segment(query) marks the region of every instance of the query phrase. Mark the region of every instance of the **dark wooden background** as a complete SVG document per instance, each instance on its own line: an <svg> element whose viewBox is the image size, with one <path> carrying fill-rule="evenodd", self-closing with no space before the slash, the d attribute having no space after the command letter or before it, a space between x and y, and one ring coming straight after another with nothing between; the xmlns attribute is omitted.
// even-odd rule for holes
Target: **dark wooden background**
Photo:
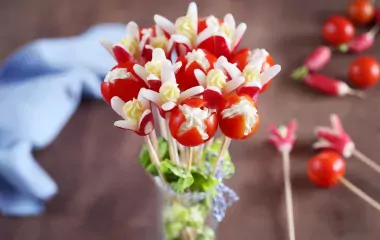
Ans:
<svg viewBox="0 0 380 240"><path fill-rule="evenodd" d="M323 20L333 13L344 13L347 1L265 0L217 0L205 1L198 0L200 15L233 13L238 22L243 21L248 24L248 30L242 44L247 46L267 48L284 69L271 88L260 100L262 121L262 127L256 136L244 142L233 142L231 152L237 167L237 174L227 183L240 194L241 200L228 211L227 217L219 228L220 240L260 239L264 240L287 239L282 177L281 157L265 141L267 134L266 127L270 122L279 123L295 118L300 122L299 140L291 156L296 232L297 239L308 240L355 240L359 239L374 240L380 238L380 214L364 203L342 186L326 189L315 188L306 177L306 160L312 155L313 127L318 124L328 124L328 114L335 112L341 116L347 129L360 149L380 163L380 113L379 109L380 95L379 85L369 90L366 100L347 97L340 99L322 96L289 78L291 70L301 63L302 58L321 42L319 31ZM37 158L58 183L60 190L58 196L48 203L46 213L39 217L27 219L0 218L0 240L42 240L159 239L157 221L158 194L148 177L135 161L142 141L134 135L113 128L112 124L117 117L103 101L84 102L54 143L43 151L36 153ZM17 48L33 39L44 37L67 36L80 33L92 25L101 22L127 22L133 19L141 25L151 25L153 14L160 13L172 19L185 13L189 1L173 0L141 0L0 0L0 61ZM348 164L347 178L376 199L380 201L379 176L362 163L349 159ZM339 55L322 71L346 80L349 62L355 57ZM380 58L380 38L369 53Z"/></svg>

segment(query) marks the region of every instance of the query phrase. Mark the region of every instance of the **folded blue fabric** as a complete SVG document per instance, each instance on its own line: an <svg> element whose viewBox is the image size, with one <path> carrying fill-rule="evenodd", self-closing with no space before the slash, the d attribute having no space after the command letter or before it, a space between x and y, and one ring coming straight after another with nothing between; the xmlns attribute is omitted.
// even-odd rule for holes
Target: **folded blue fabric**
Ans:
<svg viewBox="0 0 380 240"><path fill-rule="evenodd" d="M117 41L123 36L124 28L121 24L104 24L93 27L79 36L66 38L38 40L27 45L7 58L0 69L0 210L2 214L13 216L29 216L41 213L44 209L44 203L57 193L57 186L53 179L41 168L32 155L32 150L44 148L56 138L60 131L77 108L82 98L100 98L100 81L115 62L98 42L101 37L106 37L112 41Z"/></svg>

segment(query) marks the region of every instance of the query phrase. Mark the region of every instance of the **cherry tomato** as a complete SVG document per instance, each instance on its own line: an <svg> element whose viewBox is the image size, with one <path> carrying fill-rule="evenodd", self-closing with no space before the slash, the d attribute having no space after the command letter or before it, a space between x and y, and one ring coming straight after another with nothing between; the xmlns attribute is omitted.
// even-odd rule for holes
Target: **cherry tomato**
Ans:
<svg viewBox="0 0 380 240"><path fill-rule="evenodd" d="M326 150L309 159L308 164L308 175L310 180L317 185L321 187L330 187L335 185L339 182L340 178L344 176L346 168L345 161L337 152L330 150Z"/></svg>
<svg viewBox="0 0 380 240"><path fill-rule="evenodd" d="M245 139L251 137L255 133L256 133L259 127L260 122L260 118L259 114L255 120L254 124L251 128L249 133L246 135L244 134L247 120L244 115L237 115L230 117L223 117L223 111L229 109L235 105L240 103L243 100L247 100L250 106L257 109L257 105L255 101L247 95L242 95L240 96L235 93L231 93L223 98L220 103L218 111L219 125L222 132L228 137L232 139Z"/></svg>
<svg viewBox="0 0 380 240"><path fill-rule="evenodd" d="M118 68L126 69L126 71L132 73L132 77L127 79L116 79L112 82L101 82L101 92L104 99L109 105L112 97L117 96L125 102L132 100L133 98L137 98L139 92L141 88L148 88L144 81L137 76L134 71L133 67L135 63L131 62L120 64L112 68L111 71Z"/></svg>
<svg viewBox="0 0 380 240"><path fill-rule="evenodd" d="M203 139L201 134L196 127L193 127L188 130L184 132L181 132L181 126L186 123L186 118L184 114L180 108L175 108L172 112L170 117L169 126L170 131L173 137L181 144L185 146L197 146L201 144L206 142L214 136L217 130L218 125L218 121L217 116L215 112L210 114L205 120L203 120L206 126L205 133L207 133L208 137L207 139ZM198 98L189 98L181 103L181 105L186 105L193 108L207 109L207 103L205 100Z"/></svg>
<svg viewBox="0 0 380 240"><path fill-rule="evenodd" d="M355 34L355 29L353 25L347 18L340 16L333 16L326 20L323 26L322 31L322 35L325 40L329 43L333 45L338 45L349 42L354 36Z"/></svg>
<svg viewBox="0 0 380 240"><path fill-rule="evenodd" d="M250 49L246 48L239 51L235 54L233 55L231 59L231 63L236 63L240 71L243 71L245 67L248 63L252 54ZM263 64L262 71L266 70L269 67L273 66L275 63L271 55L269 53L268 55L265 62ZM260 93L264 93L269 87L270 86L272 81L270 79L267 84L264 85L260 92Z"/></svg>
<svg viewBox="0 0 380 240"><path fill-rule="evenodd" d="M375 22L378 24L380 24L380 8L376 10L375 15Z"/></svg>
<svg viewBox="0 0 380 240"><path fill-rule="evenodd" d="M361 24L367 24L371 22L374 18L375 13L375 9L374 6L371 1L365 0L352 0L348 6L348 15L351 20L356 23Z"/></svg>
<svg viewBox="0 0 380 240"><path fill-rule="evenodd" d="M353 84L354 84L359 87L363 88L367 88L372 86L376 84L379 80L380 76L380 66L378 61L372 57L366 56L358 58L351 63L349 69L349 77Z"/></svg>

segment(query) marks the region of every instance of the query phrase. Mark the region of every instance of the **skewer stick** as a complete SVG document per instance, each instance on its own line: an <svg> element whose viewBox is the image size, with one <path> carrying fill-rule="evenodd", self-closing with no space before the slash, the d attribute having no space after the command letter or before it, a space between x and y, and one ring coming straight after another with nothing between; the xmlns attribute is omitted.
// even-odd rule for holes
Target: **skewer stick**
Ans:
<svg viewBox="0 0 380 240"><path fill-rule="evenodd" d="M292 194L290 176L290 168L289 151L282 151L283 163L283 175L284 179L285 195L285 199L287 212L288 224L289 240L295 240L295 227L294 222L293 207Z"/></svg>
<svg viewBox="0 0 380 240"><path fill-rule="evenodd" d="M157 109L157 114L159 122L161 136L166 140L168 140L167 131L168 131L166 127L165 119L160 115L158 110Z"/></svg>
<svg viewBox="0 0 380 240"><path fill-rule="evenodd" d="M359 197L377 210L380 211L380 203L376 201L370 197L365 193L345 178L341 176L340 181L341 183L354 193Z"/></svg>
<svg viewBox="0 0 380 240"><path fill-rule="evenodd" d="M192 170L191 169L193 158L194 147L189 147L189 152L187 164L187 171L188 173Z"/></svg>
<svg viewBox="0 0 380 240"><path fill-rule="evenodd" d="M228 149L230 145L231 141L231 139L225 136L223 136L223 141L222 146L218 155L218 158L213 170L213 175L215 175L218 169L220 162L221 161L223 156Z"/></svg>
<svg viewBox="0 0 380 240"><path fill-rule="evenodd" d="M166 121L167 134L169 145L169 150L171 159L174 163L178 165L180 164L179 159L178 152L177 143L173 138L169 130L169 116L167 116Z"/></svg>
<svg viewBox="0 0 380 240"><path fill-rule="evenodd" d="M158 157L160 158L159 148L158 141L156 133L156 131L154 128L153 130L150 134L150 138L153 146L156 152Z"/></svg>
<svg viewBox="0 0 380 240"><path fill-rule="evenodd" d="M160 166L160 162L156 152L155 151L150 139L149 136L145 136L143 137L146 145L147 146L151 161L155 166L157 170L160 177L164 184L168 184L167 183L165 179L164 176L161 171Z"/></svg>
<svg viewBox="0 0 380 240"><path fill-rule="evenodd" d="M213 145L214 139L216 137L212 137L210 140L205 143L205 149L209 149L207 148L211 147L212 143Z"/></svg>
<svg viewBox="0 0 380 240"><path fill-rule="evenodd" d="M353 156L354 156L369 166L374 170L379 173L380 173L380 165L379 165L372 160L356 149L353 152Z"/></svg>
<svg viewBox="0 0 380 240"><path fill-rule="evenodd" d="M199 166L201 163L203 155L204 147L205 149L205 144L201 144L201 145L197 147L197 152L195 161L194 161L197 166Z"/></svg>

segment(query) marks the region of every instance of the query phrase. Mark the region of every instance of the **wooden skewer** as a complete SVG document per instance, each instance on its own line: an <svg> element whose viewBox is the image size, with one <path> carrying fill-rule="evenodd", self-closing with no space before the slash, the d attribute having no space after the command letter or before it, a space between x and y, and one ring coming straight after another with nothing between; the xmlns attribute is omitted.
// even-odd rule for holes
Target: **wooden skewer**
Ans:
<svg viewBox="0 0 380 240"><path fill-rule="evenodd" d="M196 156L195 161L194 161L197 166L198 166L202 163L202 159L205 146L205 144L200 144L202 145L198 146L198 148Z"/></svg>
<svg viewBox="0 0 380 240"><path fill-rule="evenodd" d="M380 173L380 165L379 165L372 160L356 149L353 152L353 156L354 156L369 166L377 172Z"/></svg>
<svg viewBox="0 0 380 240"><path fill-rule="evenodd" d="M189 154L187 164L187 171L188 173L192 170L191 169L193 158L194 147L189 147Z"/></svg>
<svg viewBox="0 0 380 240"><path fill-rule="evenodd" d="M289 151L282 151L283 163L283 175L284 179L285 195L285 200L287 212L288 224L289 240L295 240L295 227L294 222L293 207L292 194L290 176L290 168Z"/></svg>
<svg viewBox="0 0 380 240"><path fill-rule="evenodd" d="M156 131L154 128L153 130L150 134L150 138L153 146L156 152L158 157L160 158L159 148L158 141L156 133Z"/></svg>
<svg viewBox="0 0 380 240"><path fill-rule="evenodd" d="M150 158L152 162L155 166L157 170L160 177L164 184L168 184L167 183L165 179L164 176L161 171L160 166L160 162L156 152L155 151L150 139L149 136L144 136L144 140L149 152Z"/></svg>
<svg viewBox="0 0 380 240"><path fill-rule="evenodd" d="M156 108L156 115L158 116L160 131L161 137L162 137L166 140L168 140L167 133L168 130L166 126L165 120L160 114L158 108Z"/></svg>
<svg viewBox="0 0 380 240"><path fill-rule="evenodd" d="M215 175L218 169L220 162L221 161L223 156L228 149L230 145L231 141L231 139L225 136L223 136L223 141L222 146L218 155L217 161L214 167L213 171L213 175Z"/></svg>
<svg viewBox="0 0 380 240"><path fill-rule="evenodd" d="M377 210L380 211L380 203L373 199L357 187L344 177L341 177L340 180L341 183L354 193L359 197L369 204Z"/></svg>
<svg viewBox="0 0 380 240"><path fill-rule="evenodd" d="M180 164L179 160L177 144L175 143L177 143L173 138L170 132L170 131L167 131L167 135L169 144L169 150L171 161L178 165ZM166 119L166 126L167 130L170 130L169 129L169 115Z"/></svg>

